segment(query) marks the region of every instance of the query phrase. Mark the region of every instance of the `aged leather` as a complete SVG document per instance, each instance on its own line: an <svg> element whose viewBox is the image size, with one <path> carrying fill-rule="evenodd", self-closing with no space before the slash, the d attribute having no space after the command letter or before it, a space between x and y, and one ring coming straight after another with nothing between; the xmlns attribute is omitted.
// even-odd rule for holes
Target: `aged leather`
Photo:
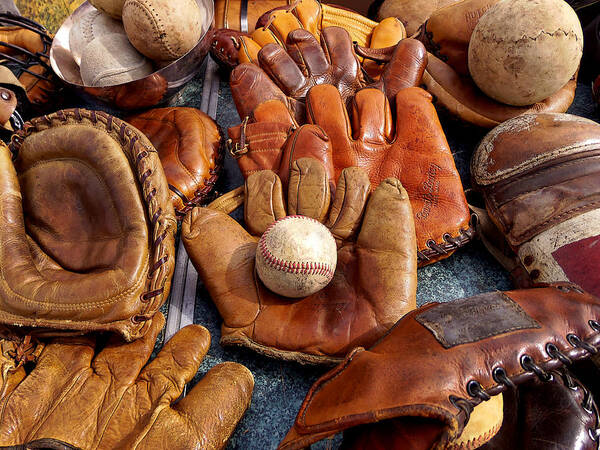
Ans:
<svg viewBox="0 0 600 450"><path fill-rule="evenodd" d="M412 38L401 41L395 49L380 80L365 87L360 77L360 68L345 32L337 27L323 30L323 38L331 58L325 56L310 35L301 29L290 33L287 40L306 37L302 58L293 58L316 68L308 73L320 74L304 78L292 58L279 47L265 47L260 53L273 51L272 63L263 69L247 64L240 65L232 73L230 83L234 99L241 117L247 117L242 125L228 129L233 153L245 177L259 170L269 169L277 171L285 185L287 178L285 170L293 159L308 155L321 160L334 181L345 167L357 166L365 169L373 187L388 177L399 178L409 193L415 218L420 266L448 257L453 251L469 242L473 236L469 223L469 213L459 175L429 94L414 86L418 85L426 62L422 44ZM311 132L300 133L302 143L288 140L292 130L306 122L317 125Z"/></svg>
<svg viewBox="0 0 600 450"><path fill-rule="evenodd" d="M27 97L32 104L40 106L45 104L52 100L56 100L55 94L59 91L60 85L50 66L49 59L49 54L52 38L44 27L29 19L9 13L0 13L0 61L3 65L7 65L14 72L26 91Z"/></svg>
<svg viewBox="0 0 600 450"><path fill-rule="evenodd" d="M145 337L132 343L125 343L113 338L103 344L102 339L93 337L57 338L44 343L42 348L24 336L18 344L5 338L0 341L3 350L0 361L5 360L0 387L0 444L1 448L161 449L222 449L250 403L254 382L251 372L240 364L229 362L214 367L178 402L185 386L195 375L210 346L210 334L204 327L197 325L187 326L174 335L152 361L146 365L154 349L155 341L165 322L159 312ZM34 369L23 370L27 359Z"/></svg>
<svg viewBox="0 0 600 450"><path fill-rule="evenodd" d="M244 62L258 62L258 54L261 48L270 43L278 45L291 50L291 45L286 42L290 32L297 29L303 29L309 32L319 41L322 29L333 26L340 27L346 30L351 36L351 40L361 46L373 49L380 49L395 45L407 36L402 23L395 18L390 18L378 23L371 20L353 11L344 8L323 4L316 0L298 0L286 6L285 0L281 2L281 6L263 14L256 24L256 29L250 34L239 32L235 33L228 30L217 30L214 34L211 53L217 61L230 68ZM372 76L380 75L380 65L372 61L364 61L366 71Z"/></svg>
<svg viewBox="0 0 600 450"><path fill-rule="evenodd" d="M420 26L436 11L462 0L374 0L369 9L369 17L373 17L379 20L393 16L398 18L404 25L408 36L412 36L418 31Z"/></svg>
<svg viewBox="0 0 600 450"><path fill-rule="evenodd" d="M571 284L559 283L534 289L489 293L450 303L431 303L407 314L377 343L368 350L357 348L343 362L319 379L312 387L302 405L292 428L280 445L281 449L298 449L338 432L364 424L391 423L404 432L408 442L403 448L420 449L441 448L461 433L475 405L536 377L547 379L550 371L560 368L564 361L586 358L600 346L600 300ZM512 317L503 323L498 323L498 317Z"/></svg>
<svg viewBox="0 0 600 450"><path fill-rule="evenodd" d="M212 118L196 108L172 107L152 109L143 113L128 117L127 121L146 135L158 152L171 193L171 199L177 213L181 217L193 207L207 201L222 170L224 154L224 144L219 127Z"/></svg>
<svg viewBox="0 0 600 450"><path fill-rule="evenodd" d="M598 432L598 409L591 392L565 368L551 372L552 379L545 381L535 378L517 387L504 392L504 421L501 429L489 442L480 447L480 450L503 450L511 448L534 449L553 449L594 450L598 448L597 436Z"/></svg>
<svg viewBox="0 0 600 450"><path fill-rule="evenodd" d="M499 0L464 0L432 12L431 16L420 28L418 38L425 46L428 51L449 65L461 76L469 76L467 51L472 33L480 18L486 11L496 4Z"/></svg>
<svg viewBox="0 0 600 450"><path fill-rule="evenodd" d="M153 316L168 297L175 260L174 249L176 222L164 173L156 151L142 133L128 124L103 112L76 109L62 111L32 120L13 137L10 149L0 146L0 209L0 323L38 328L38 333L60 333L108 330L120 333L127 341L139 338L148 331Z"/></svg>
<svg viewBox="0 0 600 450"><path fill-rule="evenodd" d="M489 132L475 152L471 164L473 186L482 194L491 224L487 228L481 227L484 243L514 265L510 270L519 286L537 282L570 281L578 284L593 294L600 295L600 279L597 268L599 262L595 246L600 240L600 187L597 171L600 160L600 124L573 115L540 113L521 116L506 122Z"/></svg>
<svg viewBox="0 0 600 450"><path fill-rule="evenodd" d="M330 200L329 181L321 164L307 157L293 162L286 202L281 182L272 170L257 172L246 180L244 210L246 229L225 214L209 207L190 210L182 225L182 238L187 251L203 282L223 318L221 344L245 346L266 355L282 359L317 364L338 362L356 346L373 344L400 317L416 307L416 253L412 213L406 192L399 181L391 178L384 181L370 194L367 175L359 168L347 168L342 172L334 198ZM316 294L296 301L271 293L256 277L254 268L257 239L271 222L286 215L299 214L319 219L330 229L338 244L337 266L332 282Z"/></svg>
<svg viewBox="0 0 600 450"><path fill-rule="evenodd" d="M395 47L379 80L374 82L364 75L349 34L341 27L328 27L322 31L320 44L307 30L293 30L288 36L288 44L294 51L285 51L282 47L271 44L265 46L259 53L260 68L252 64L242 64L233 71L230 78L230 86L236 107L241 118L254 115L254 120L267 121L264 117L257 119L255 111L261 104L271 100L279 100L285 103L294 119L301 124L307 121L304 108L305 97L311 87L322 84L333 84L347 103L359 89L370 86L383 90L392 104L398 91L402 88L419 85L427 63L427 58L422 44L413 39L405 39ZM229 135L237 142L240 133L233 129ZM290 119L277 117L277 122ZM269 121L273 121L274 114L270 113Z"/></svg>
<svg viewBox="0 0 600 450"><path fill-rule="evenodd" d="M275 8L292 3L292 0L215 0L215 26L219 29L228 29L250 33L255 30L255 26L259 18L265 13Z"/></svg>
<svg viewBox="0 0 600 450"><path fill-rule="evenodd" d="M400 90L396 95L394 116L384 94L378 89L362 89L353 99L349 116L337 91L327 84L312 88L307 99L307 108L310 121L322 129L328 138L326 142L330 147L331 157L336 175L342 167L357 166L366 169L373 186L389 176L399 178L408 193L414 216L419 262L421 266L435 262L450 256L456 249L468 243L474 235L469 223L470 217L461 181L449 147L429 94L420 88L413 87ZM314 139L317 143L310 147L325 147L323 139Z"/></svg>
<svg viewBox="0 0 600 450"><path fill-rule="evenodd" d="M428 53L428 64L422 78L425 88L434 96L436 105L465 122L485 128L492 128L505 121L522 114L538 112L554 112L561 113L566 111L574 100L577 83L575 79L570 80L562 89L545 100L529 106L519 107L506 105L491 99L481 92L470 77L462 77L451 67L433 55Z"/></svg>
<svg viewBox="0 0 600 450"><path fill-rule="evenodd" d="M429 53L427 68L423 76L423 84L436 100L436 104L461 120L482 127L491 128L513 117L528 112L565 112L573 101L575 95L576 77L568 82L562 89L545 100L530 106L518 107L502 104L490 98L480 91L471 78L468 69L468 48L471 35L481 16L490 8L496 4L498 0L464 0L436 11L421 27L417 38L423 42Z"/></svg>

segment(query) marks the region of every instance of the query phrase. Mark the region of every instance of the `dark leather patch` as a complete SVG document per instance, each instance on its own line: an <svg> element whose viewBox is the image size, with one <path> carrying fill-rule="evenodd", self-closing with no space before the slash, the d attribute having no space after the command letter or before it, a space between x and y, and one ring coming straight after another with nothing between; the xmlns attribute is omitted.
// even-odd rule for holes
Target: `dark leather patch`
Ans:
<svg viewBox="0 0 600 450"><path fill-rule="evenodd" d="M540 324L531 317L515 302L501 291L482 294L453 302L441 304L416 316L416 320L429 330L444 347L448 348L467 343L476 342L494 336L517 330L532 328L540 328Z"/></svg>
<svg viewBox="0 0 600 450"><path fill-rule="evenodd" d="M557 249L551 254L561 267L570 281L577 284L590 293L600 297L600 273L598 269L600 266L600 236L594 236L579 241L573 242Z"/></svg>

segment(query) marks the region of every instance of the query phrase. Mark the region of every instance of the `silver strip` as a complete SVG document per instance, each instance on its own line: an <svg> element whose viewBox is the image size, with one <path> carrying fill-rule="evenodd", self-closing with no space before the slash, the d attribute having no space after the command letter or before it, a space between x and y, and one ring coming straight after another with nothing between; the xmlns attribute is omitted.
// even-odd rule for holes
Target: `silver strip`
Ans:
<svg viewBox="0 0 600 450"><path fill-rule="evenodd" d="M248 33L248 0L241 0L240 9L240 31Z"/></svg>
<svg viewBox="0 0 600 450"><path fill-rule="evenodd" d="M193 323L196 294L198 275L189 258L181 240L180 240L177 252L176 263L172 285L171 296L165 333L165 341L174 335L181 328ZM217 65L211 58L207 58L207 62L202 93L201 109L215 120L218 104L219 80L217 73Z"/></svg>

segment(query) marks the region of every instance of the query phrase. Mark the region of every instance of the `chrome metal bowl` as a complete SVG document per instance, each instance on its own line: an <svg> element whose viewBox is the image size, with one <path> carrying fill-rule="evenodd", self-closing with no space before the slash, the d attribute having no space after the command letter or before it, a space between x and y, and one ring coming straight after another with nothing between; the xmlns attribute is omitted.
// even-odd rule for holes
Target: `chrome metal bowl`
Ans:
<svg viewBox="0 0 600 450"><path fill-rule="evenodd" d="M100 100L117 109L128 110L153 107L166 101L179 91L183 85L194 77L204 60L209 50L214 23L214 5L213 0L196 0L199 6L206 8L210 25L193 49L183 56L166 66L143 78L125 83L116 85L100 87L93 87L84 85L80 75L79 67L71 54L69 43L69 32L78 18L94 7L87 1L74 11L64 22L54 37L50 52L50 63L55 73L61 79L79 95L85 98L90 97Z"/></svg>

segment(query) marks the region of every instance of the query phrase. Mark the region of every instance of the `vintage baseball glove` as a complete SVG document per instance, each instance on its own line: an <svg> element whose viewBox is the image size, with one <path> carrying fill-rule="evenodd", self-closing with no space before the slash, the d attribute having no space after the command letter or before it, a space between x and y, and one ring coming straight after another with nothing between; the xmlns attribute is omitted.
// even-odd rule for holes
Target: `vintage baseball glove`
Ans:
<svg viewBox="0 0 600 450"><path fill-rule="evenodd" d="M419 85L427 63L427 58L424 48L418 41L411 39L403 40L396 46L379 80L374 82L363 74L349 34L341 27L330 27L323 30L320 44L308 31L298 29L289 33L287 43L295 50L289 53L281 47L273 44L265 46L259 53L260 67L247 63L239 66L231 73L230 84L233 98L241 119L248 117L254 121L295 123L302 124L308 121L304 105L308 91L313 86L324 84L335 85L347 104L356 92L365 87L372 87L382 90L393 105L397 91L404 88ZM280 109L270 105L271 100L283 101L290 113L281 115ZM242 131L238 128L232 128L229 133L235 143L239 143Z"/></svg>
<svg viewBox="0 0 600 450"><path fill-rule="evenodd" d="M159 312L144 338L128 344L113 338L104 344L99 337L67 337L53 339L41 347L24 336L19 343L0 335L0 365L5 368L0 379L0 444L1 448L104 449L219 449L223 448L250 403L254 382L252 374L242 364L225 363L212 368L187 395L176 403L186 384L192 380L209 348L210 336L206 329L198 325L187 326L173 336L158 355L148 364L157 336L164 325L164 317Z"/></svg>
<svg viewBox="0 0 600 450"><path fill-rule="evenodd" d="M421 27L418 38L423 42L429 52L428 65L423 77L423 83L436 100L436 106L440 106L463 121L482 127L491 128L513 117L528 112L565 112L574 100L576 79L572 79L559 91L543 101L526 107L518 107L506 105L493 100L481 92L469 75L467 54L471 35L481 16L499 0L464 0L436 11Z"/></svg>
<svg viewBox="0 0 600 450"><path fill-rule="evenodd" d="M49 64L49 54L52 38L43 26L29 19L9 13L0 13L0 64L5 65L13 71L26 91L28 100L34 105L43 105L56 98L56 94L61 88L59 80L55 76Z"/></svg>
<svg viewBox="0 0 600 450"><path fill-rule="evenodd" d="M406 315L376 344L368 350L357 348L342 363L319 379L310 390L302 405L293 427L280 445L281 449L299 449L335 433L361 425L376 424L365 429L377 437L379 429L395 432L386 436L397 448L423 449L442 448L460 435L475 406L502 392L506 393L536 377L545 382L554 381L554 371L566 363L588 357L600 348L600 300L573 285L560 283L549 286L517 291L488 293L449 303L427 305ZM598 439L597 410L576 427L579 433L583 427L588 428L586 439ZM589 400L581 399L585 406L590 406Z"/></svg>
<svg viewBox="0 0 600 450"><path fill-rule="evenodd" d="M386 179L371 194L368 178L360 168L347 168L342 172L334 199L330 204L329 180L321 163L303 157L292 164L286 205L280 179L271 171L261 171L249 177L245 183L244 210L246 229L215 207L226 204L219 198L212 207L196 208L189 212L182 225L182 238L191 259L223 319L221 344L245 346L269 356L306 363L337 363L357 345L371 345L399 318L416 307L416 253L412 215L406 192L397 179ZM333 279L327 287L308 297L296 300L279 296L268 290L256 276L255 257L258 238L274 220L296 213L322 221L329 229L338 242L337 265Z"/></svg>
<svg viewBox="0 0 600 450"><path fill-rule="evenodd" d="M330 57L326 57L320 45L304 30L293 31L287 39L301 41L302 58L293 58L277 46L266 46L260 53L264 70L251 64L240 65L232 73L230 83L234 99L241 117L247 117L241 126L229 129L231 150L245 177L258 170L277 170L285 185L287 177L284 173L292 160L304 156L310 156L321 160L330 174L330 180L336 180L342 169L356 165L365 169L373 187L388 177L399 178L409 193L415 218L420 265L425 265L445 258L472 239L473 232L469 224L469 213L459 175L430 97L425 91L412 87L419 83L426 60L423 45L409 38L398 43L380 81L366 85L360 75L359 65L348 35L344 30L334 27L323 30L322 39ZM295 153L284 150L290 131L305 122L317 125L322 130L296 135L305 137L303 145L294 145ZM300 60L305 61L310 77L304 78L297 65ZM346 108L351 110L351 122Z"/></svg>
<svg viewBox="0 0 600 450"><path fill-rule="evenodd" d="M1 198L0 235L0 323L41 328L40 332L60 334L65 332L103 330L118 332L128 340L136 339L147 332L152 318L168 296L175 261L174 252L176 222L165 177L156 151L142 133L128 124L106 113L76 109L62 111L32 120L14 136L10 148L0 147L0 194Z"/></svg>
<svg viewBox="0 0 600 450"><path fill-rule="evenodd" d="M171 194L171 198L177 214L181 219L192 207L205 203L209 198L222 169L224 154L224 142L218 125L206 114L195 108L173 107L169 108L158 108L127 118L128 122L145 134L157 150L165 173Z"/></svg>
<svg viewBox="0 0 600 450"><path fill-rule="evenodd" d="M316 0L298 0L286 6L284 0L281 7L268 11L260 17L252 34L227 29L217 30L214 36L211 51L212 56L225 67L232 68L243 62L258 62L258 52L265 46L270 43L286 48L291 52L296 44L287 42L289 33L297 29L304 29L319 40L323 29L333 26L345 29L351 35L351 41L376 53L381 49L395 45L407 36L402 23L395 18L385 19L379 24L353 11L344 8L323 4ZM381 65L371 60L366 60L364 68L370 76L377 77L381 72Z"/></svg>
<svg viewBox="0 0 600 450"><path fill-rule="evenodd" d="M539 282L571 281L578 284L591 293L600 296L599 254L595 247L600 241L600 178L597 171L600 163L600 125L593 121L572 115L542 113L526 115L508 121L492 130L483 140L473 156L471 167L474 188L481 193L486 206L476 209L481 238L488 249L510 272L517 286L523 287Z"/></svg>

